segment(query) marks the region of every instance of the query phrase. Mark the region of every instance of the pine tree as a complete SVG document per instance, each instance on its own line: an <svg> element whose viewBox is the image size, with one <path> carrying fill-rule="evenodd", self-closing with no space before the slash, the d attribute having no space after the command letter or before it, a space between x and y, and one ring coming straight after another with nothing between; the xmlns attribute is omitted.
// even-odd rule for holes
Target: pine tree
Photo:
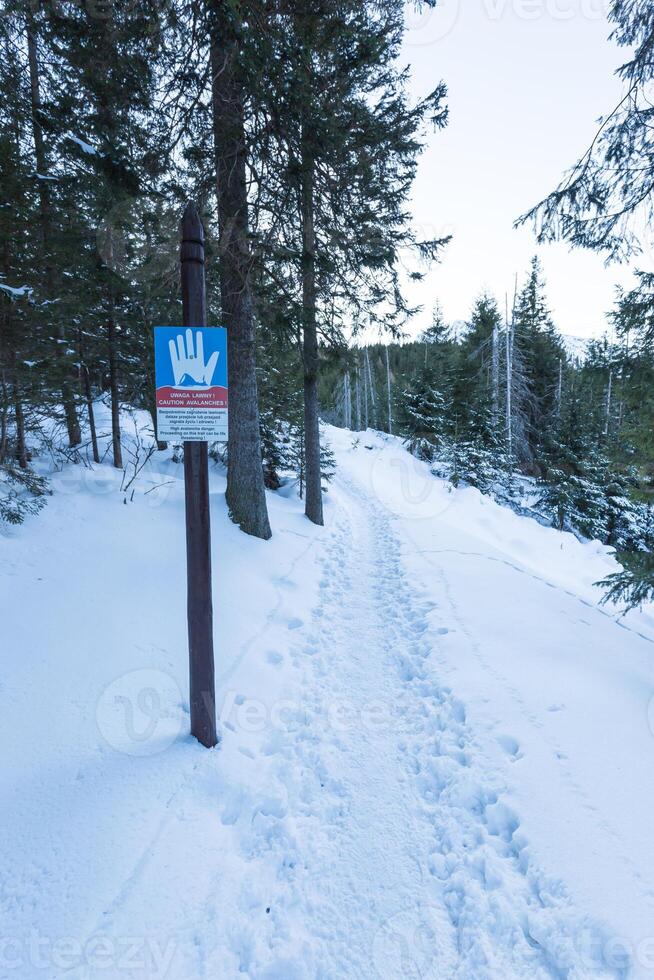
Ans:
<svg viewBox="0 0 654 980"><path fill-rule="evenodd" d="M525 468L538 474L543 435L558 412L557 397L560 366L566 355L561 340L554 327L545 298L542 274L538 258L534 256L526 283L518 295L514 313L514 391L513 404L518 424L517 429L525 434L519 445L521 461Z"/></svg>
<svg viewBox="0 0 654 980"><path fill-rule="evenodd" d="M398 409L400 430L408 445L409 450L420 459L432 462L443 449L445 444L448 409L448 404L436 385L433 371L428 367L423 369L413 378L408 388L404 390L402 401Z"/></svg>
<svg viewBox="0 0 654 980"><path fill-rule="evenodd" d="M466 333L459 348L457 379L458 392L455 396L453 402L462 435L477 433L478 416L492 413L496 398L496 393L493 388L493 338L497 335L502 319L495 298L485 293L476 300ZM487 418L484 418L484 431L488 430ZM496 420L499 426L499 415Z"/></svg>

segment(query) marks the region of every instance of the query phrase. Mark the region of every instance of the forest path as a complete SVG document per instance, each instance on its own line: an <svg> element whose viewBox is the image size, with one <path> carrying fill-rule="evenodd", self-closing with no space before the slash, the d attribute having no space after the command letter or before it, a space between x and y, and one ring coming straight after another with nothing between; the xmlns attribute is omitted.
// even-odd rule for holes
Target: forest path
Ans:
<svg viewBox="0 0 654 980"><path fill-rule="evenodd" d="M311 841L311 853L303 856L307 870L298 883L303 907L310 911L304 927L317 945L318 976L328 978L458 978L468 980L515 977L619 977L582 944L597 932L570 909L564 888L542 878L532 868L519 817L502 799L502 777L479 752L462 703L438 678L437 653L445 637L459 626L446 580L437 579L427 594L410 581L401 559L401 546L386 510L342 464L334 490L335 515L321 559L320 601L295 650L296 663L304 665L306 726L294 743L295 769L320 773L320 792L303 820L302 837ZM506 740L505 751L518 754L519 747Z"/></svg>

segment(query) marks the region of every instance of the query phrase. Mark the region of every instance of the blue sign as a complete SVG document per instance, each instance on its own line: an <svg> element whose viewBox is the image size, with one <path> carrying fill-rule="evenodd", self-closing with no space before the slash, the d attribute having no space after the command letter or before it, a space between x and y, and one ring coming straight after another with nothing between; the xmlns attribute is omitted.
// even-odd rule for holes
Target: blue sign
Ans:
<svg viewBox="0 0 654 980"><path fill-rule="evenodd" d="M226 441L228 421L227 333L224 327L175 327L159 326L154 328L155 360L155 375L158 439L165 440L206 441Z"/></svg>

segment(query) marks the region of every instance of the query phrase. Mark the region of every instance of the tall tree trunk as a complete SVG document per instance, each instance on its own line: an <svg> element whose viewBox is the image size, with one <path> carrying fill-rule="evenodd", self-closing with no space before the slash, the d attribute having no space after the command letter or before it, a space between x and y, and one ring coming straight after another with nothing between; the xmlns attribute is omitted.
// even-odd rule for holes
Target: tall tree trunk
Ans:
<svg viewBox="0 0 654 980"><path fill-rule="evenodd" d="M365 349L365 362L367 370L370 393L372 420L376 430L378 427L378 423L376 402L376 398L373 381L368 348Z"/></svg>
<svg viewBox="0 0 654 980"><path fill-rule="evenodd" d="M30 81L31 113L37 175L44 179L48 174L48 163L41 120L40 72L33 16L29 10L27 33L29 71ZM48 300L55 300L52 263L50 254L51 228L51 214L48 181L37 177L41 231L42 253L45 292ZM61 383L61 391L69 443L71 448L81 443L81 430L77 414L74 395L68 374L68 366L64 364L64 377ZM60 341L65 340L63 325L60 319L57 327Z"/></svg>
<svg viewBox="0 0 654 980"><path fill-rule="evenodd" d="M346 409L346 426L350 431L352 428L352 405L351 382L350 370L348 370L345 375L345 387Z"/></svg>
<svg viewBox="0 0 654 980"><path fill-rule="evenodd" d="M506 338L506 427L507 447L509 459L511 459L513 450L512 399L512 327L507 322L505 340Z"/></svg>
<svg viewBox="0 0 654 980"><path fill-rule="evenodd" d="M15 340L12 335L10 312L11 302L4 295L0 305L2 329L0 333L1 349L3 357L6 361L8 368L7 390L5 388L3 371L3 392L6 396L5 404L8 412L10 402L13 407L16 439L16 449L15 456L21 469L28 469L28 459L25 432L25 424L23 407L18 378L18 359ZM2 246L3 269L6 277L9 271L9 243L5 236ZM3 456L6 451L8 440L7 423L5 418ZM10 386L11 394L8 390Z"/></svg>
<svg viewBox="0 0 654 980"><path fill-rule="evenodd" d="M99 463L100 459L94 413L92 393L88 368L85 363L81 366L89 425L91 439L93 459L95 463Z"/></svg>
<svg viewBox="0 0 654 980"><path fill-rule="evenodd" d="M7 362L7 352L5 348L5 335L6 331L7 317L4 304L0 302L0 366L0 392L1 398L0 421L0 466L5 460L7 451L9 434L8 421L10 402L10 396L4 366Z"/></svg>
<svg viewBox="0 0 654 980"><path fill-rule="evenodd" d="M323 525L323 517L320 460L320 441L318 399L318 373L319 369L316 306L317 300L314 213L314 163L308 130L305 123L301 136L302 149L301 170L302 282L302 319L303 337L302 348L304 376L305 464L305 479L306 487L305 514L314 524Z"/></svg>
<svg viewBox="0 0 654 980"><path fill-rule="evenodd" d="M3 370L0 382L1 401L0 414L0 466L4 463L6 456L8 440L8 414L9 404L7 388Z"/></svg>
<svg viewBox="0 0 654 980"><path fill-rule="evenodd" d="M239 65L241 56L236 19L242 16L239 5L224 3L220 0L206 0L211 25L210 50L212 78L212 103L220 241L220 279L222 314L228 334L229 409L228 464L226 497L231 519L247 533L267 540L271 535L265 495L260 437L255 354L255 333L250 281L251 257L248 239L248 207L246 177L246 141L244 127L244 94Z"/></svg>
<svg viewBox="0 0 654 980"><path fill-rule="evenodd" d="M363 371L364 401L364 429L367 430L369 426L369 416L368 393L368 383L366 369L364 360Z"/></svg>
<svg viewBox="0 0 654 980"><path fill-rule="evenodd" d="M500 362L499 341L499 326L496 320L493 324L492 341L491 395L493 425L496 429L499 416L499 366Z"/></svg>
<svg viewBox="0 0 654 980"><path fill-rule="evenodd" d="M606 396L605 411L605 419L604 434L605 438L608 438L610 429L610 422L612 406L613 371L609 370L608 384Z"/></svg>
<svg viewBox="0 0 654 980"><path fill-rule="evenodd" d="M355 365L355 413L356 431L360 433L361 429L362 414L361 407L361 398L360 379L359 362L358 353Z"/></svg>
<svg viewBox="0 0 654 980"><path fill-rule="evenodd" d="M386 344L386 361L387 383L387 399L388 421L388 428L389 434L392 434L393 428L392 410L391 387L391 381L388 346Z"/></svg>
<svg viewBox="0 0 654 980"><path fill-rule="evenodd" d="M146 387L145 398L148 410L151 416L154 436L158 451L167 450L168 442L158 438L158 431L156 397L156 385L154 359L153 331L149 311L150 307L149 302L143 308L143 321L145 336L145 343L147 352L145 362Z"/></svg>
<svg viewBox="0 0 654 980"><path fill-rule="evenodd" d="M112 441L113 463L114 467L121 469L123 468L120 427L120 408L118 384L118 367L117 340L112 297L110 301L110 311L107 323L107 334L111 414Z"/></svg>
<svg viewBox="0 0 654 980"><path fill-rule="evenodd" d="M81 335L81 329L78 332L78 346L80 365L80 372L86 404L92 448L93 459L95 463L99 463L100 460L95 421L93 401L89 370L84 358L84 353Z"/></svg>
<svg viewBox="0 0 654 980"><path fill-rule="evenodd" d="M505 414L507 449L509 460L509 465L512 466L513 444L513 408L512 401L513 379L513 353L514 331L514 315L516 299L514 291L514 297L511 318L509 322L508 303L508 295L505 296L505 320L506 324L505 337L506 379L506 405Z"/></svg>
<svg viewBox="0 0 654 980"><path fill-rule="evenodd" d="M16 355L13 350L10 354L11 371L13 375L11 379L15 421L16 437L16 457L18 464L21 469L28 469L28 460L25 429L25 420L19 385L16 370Z"/></svg>
<svg viewBox="0 0 654 980"><path fill-rule="evenodd" d="M24 416L22 404L19 393L18 388L14 386L14 403L17 447L16 452L17 460L20 468L27 469L28 465L27 450L26 445Z"/></svg>

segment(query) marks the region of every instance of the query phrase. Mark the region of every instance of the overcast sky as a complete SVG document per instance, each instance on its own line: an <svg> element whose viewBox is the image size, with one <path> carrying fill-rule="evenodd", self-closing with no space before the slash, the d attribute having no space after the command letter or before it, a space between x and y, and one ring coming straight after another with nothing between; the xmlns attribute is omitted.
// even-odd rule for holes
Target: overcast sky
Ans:
<svg viewBox="0 0 654 980"><path fill-rule="evenodd" d="M467 319L473 300L485 288L495 293L503 308L505 292L511 292L516 271L523 280L531 256L537 251L543 262L554 319L561 332L582 336L600 335L606 328L605 313L613 304L615 283L631 283L630 269L620 266L605 267L602 257L561 244L537 247L531 229L512 230L513 220L555 187L561 176L587 146L596 131L596 120L616 104L622 87L613 73L626 54L607 38L611 30L605 15L607 0L441 0L437 9L418 15L411 8L404 60L411 64L414 96L427 93L442 78L449 87L450 123L446 130L430 135L428 147L421 158L413 202L416 225L426 235L451 233L454 237L442 260L412 292L411 299L424 305L426 311L413 322L410 333L415 334L429 322L434 300L441 300L447 320Z"/></svg>

